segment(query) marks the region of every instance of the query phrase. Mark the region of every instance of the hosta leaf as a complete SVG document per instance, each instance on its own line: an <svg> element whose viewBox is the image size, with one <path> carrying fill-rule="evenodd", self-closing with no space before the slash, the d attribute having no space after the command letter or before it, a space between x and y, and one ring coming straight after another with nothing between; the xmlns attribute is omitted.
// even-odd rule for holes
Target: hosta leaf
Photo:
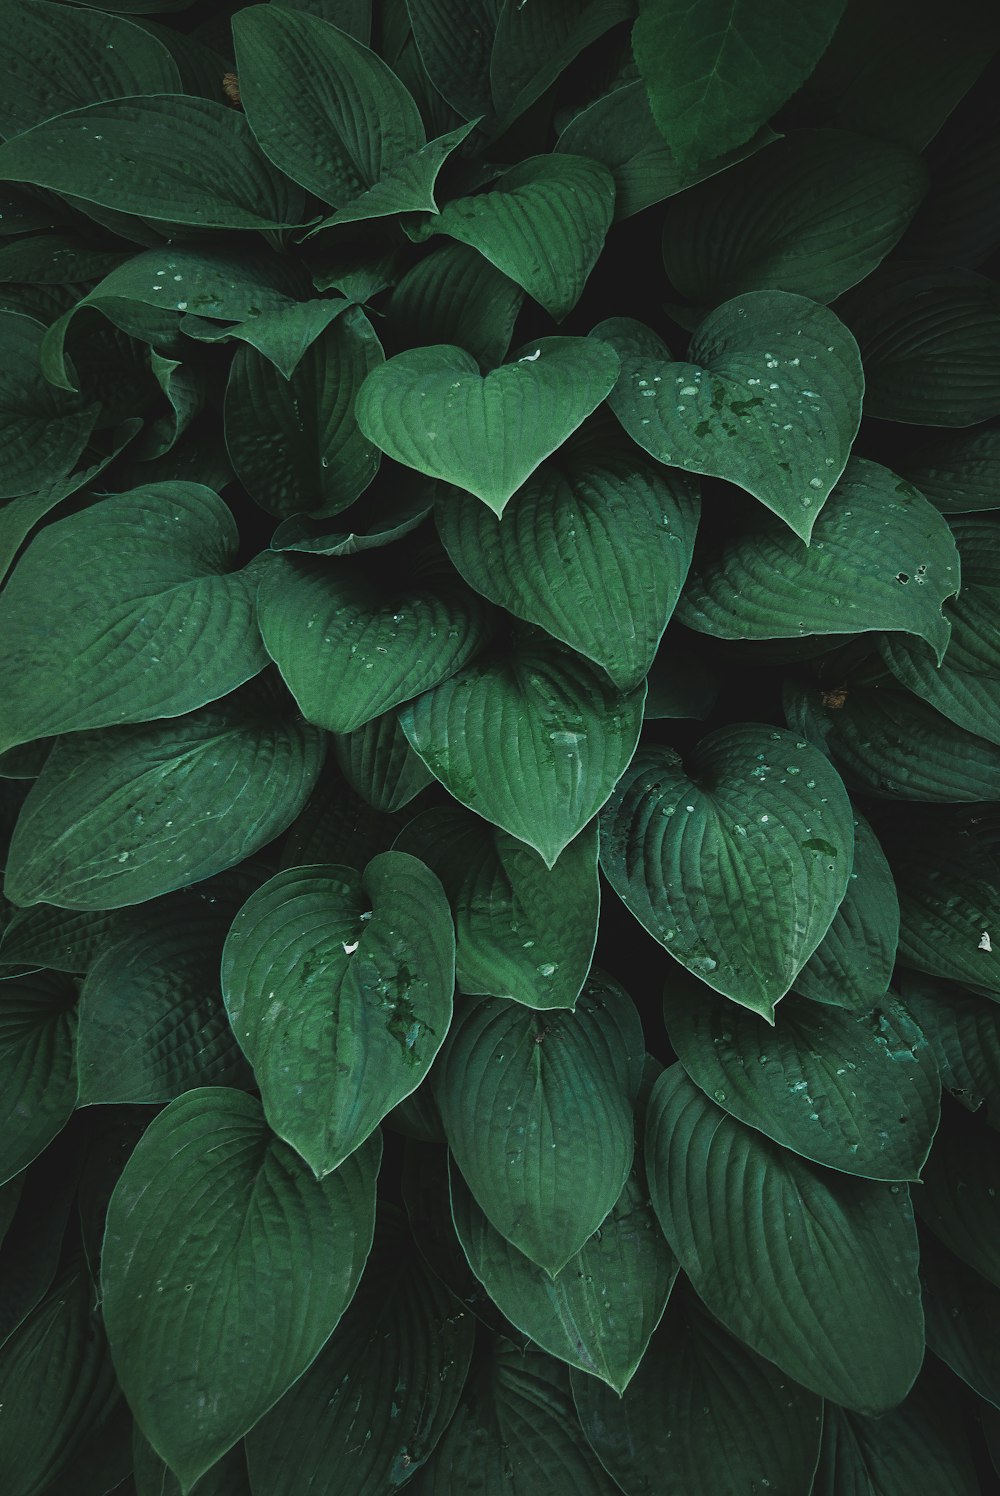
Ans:
<svg viewBox="0 0 1000 1496"><path fill-rule="evenodd" d="M580 53L616 25L634 16L633 0L588 0L582 6L578 0L536 0L530 5L503 5L494 41L490 67L493 102L500 119L494 130L497 135L519 116L554 82Z"/></svg>
<svg viewBox="0 0 1000 1496"><path fill-rule="evenodd" d="M0 70L0 134L9 138L49 118L96 101L143 94L178 94L181 90L179 74L167 49L156 38L124 18L102 14L99 10L69 9L41 0L20 0L2 6L5 48ZM53 56L60 57L60 67L52 68Z"/></svg>
<svg viewBox="0 0 1000 1496"><path fill-rule="evenodd" d="M605 1474L582 1432L571 1400L568 1368L534 1347L521 1348L496 1335L483 1340L457 1412L419 1486L420 1496L468 1496L477 1490L495 1496L527 1496L538 1491L554 1496L616 1496L618 1486Z"/></svg>
<svg viewBox="0 0 1000 1496"><path fill-rule="evenodd" d="M558 1009L541 1015L519 1004L494 997L467 1000L460 1009L435 1073L435 1092L451 1150L467 1185L492 1226L524 1255L554 1277L602 1223L621 1194L632 1163L634 1148L632 1109L641 1074L644 1050L638 1015L628 996L615 984L597 980L586 986L573 1013Z"/></svg>
<svg viewBox="0 0 1000 1496"><path fill-rule="evenodd" d="M643 1361L620 1401L593 1377L574 1372L571 1378L574 1401L587 1438L606 1468L630 1496L720 1496L721 1492L772 1490L779 1496L808 1491L818 1456L822 1417L821 1401L728 1334L681 1282L677 1284Z"/></svg>
<svg viewBox="0 0 1000 1496"><path fill-rule="evenodd" d="M531 350L481 377L476 360L461 347L444 345L413 349L397 355L370 373L358 395L355 412L362 432L386 453L409 467L473 493L498 513L533 471L575 431L611 391L620 365L613 349L595 339L543 337Z"/></svg>
<svg viewBox="0 0 1000 1496"><path fill-rule="evenodd" d="M713 988L770 1020L775 1004L787 992L829 928L849 884L853 855L853 811L839 778L817 751L793 736L756 723L722 728L702 741L689 773L673 749L640 748L602 816L602 867L611 884L635 916L674 958Z"/></svg>
<svg viewBox="0 0 1000 1496"><path fill-rule="evenodd" d="M433 773L458 801L539 852L549 868L606 801L632 758L641 726L644 686L627 694L617 693L593 667L541 635L520 635L507 650L500 646L486 653L451 678L402 708L399 720L411 744Z"/></svg>
<svg viewBox="0 0 1000 1496"><path fill-rule="evenodd" d="M226 445L237 475L260 507L281 518L304 511L319 516L332 515L349 506L376 476L381 454L360 431L354 413L354 399L366 376L383 361L381 346L365 314L357 307L346 311L313 340L287 379L266 356L253 347L240 348L233 360L226 390L224 416Z"/></svg>
<svg viewBox="0 0 1000 1496"><path fill-rule="evenodd" d="M282 868L327 863L349 866L361 871L374 856L391 848L394 839L413 813L410 809L390 815L375 810L350 787L332 754L308 801L286 836L279 863Z"/></svg>
<svg viewBox="0 0 1000 1496"><path fill-rule="evenodd" d="M10 845L5 882L6 896L23 905L46 902L79 909L106 909L135 904L219 872L251 855L286 828L305 802L321 768L325 745L319 730L302 721L267 677L221 702L173 721L69 735L58 741L27 797Z"/></svg>
<svg viewBox="0 0 1000 1496"><path fill-rule="evenodd" d="M719 545L696 559L676 615L688 627L724 638L768 638L863 632L867 630L897 630L923 638L940 661L951 635L942 604L959 589L960 557L946 521L916 489L879 464L853 457L815 522L808 546L776 516L760 514L740 533L725 536Z"/></svg>
<svg viewBox="0 0 1000 1496"><path fill-rule="evenodd" d="M80 1149L78 1132L71 1126L66 1128L35 1163L4 1186L5 1192L18 1191L18 1209L3 1238L3 1248L0 1254L0 1345L4 1344L26 1320L51 1287L61 1263L68 1222L76 1215Z"/></svg>
<svg viewBox="0 0 1000 1496"><path fill-rule="evenodd" d="M973 1116L958 1108L949 1108L924 1172L923 1188L914 1193L914 1205L922 1221L958 1257L994 1285L1000 1288L1000 1149L997 1144L997 1132L986 1124L983 1115Z"/></svg>
<svg viewBox="0 0 1000 1496"><path fill-rule="evenodd" d="M923 1031L938 1064L944 1088L968 1110L975 1111L986 1101L991 1118L1000 1116L1000 1005L967 989L918 973L903 971L900 983L905 1002Z"/></svg>
<svg viewBox="0 0 1000 1496"><path fill-rule="evenodd" d="M243 898L262 878L235 873L140 908L122 920L118 938L108 941L90 966L81 992L78 1046L81 1104L164 1103L203 1083L252 1089L252 1078L230 1028L219 983L219 963L228 927Z"/></svg>
<svg viewBox="0 0 1000 1496"><path fill-rule="evenodd" d="M789 3L761 8L745 0L647 0L633 33L633 48L657 124L676 155L695 161L720 154L744 142L809 76L830 41L846 0L821 0L806 10Z"/></svg>
<svg viewBox="0 0 1000 1496"><path fill-rule="evenodd" d="M1000 292L994 283L970 271L909 266L905 263L886 266L845 297L837 308L857 339L865 365L865 414L896 422L947 427L967 427L1000 413Z"/></svg>
<svg viewBox="0 0 1000 1496"><path fill-rule="evenodd" d="M222 987L234 1033L253 1067L270 1127L300 1153L320 1178L333 1172L371 1134L388 1111L421 1083L443 1042L451 1020L454 985L454 934L447 902L436 877L418 860L398 852L377 856L361 876L352 868L329 865L285 869L252 895L235 919L222 956Z"/></svg>
<svg viewBox="0 0 1000 1496"><path fill-rule="evenodd" d="M224 342L234 337L251 345L275 366L284 379L290 380L307 350L337 317L349 309L350 303L342 298L324 298L295 303L260 316L248 322L219 328L193 315L185 317L181 325L182 331L199 341L211 343Z"/></svg>
<svg viewBox="0 0 1000 1496"><path fill-rule="evenodd" d="M464 348L481 366L492 367L500 363L508 352L515 322L524 298L522 289L475 250L465 244L447 244L430 253L405 274L396 286L386 308L395 344L408 347L444 341Z"/></svg>
<svg viewBox="0 0 1000 1496"><path fill-rule="evenodd" d="M110 498L45 528L27 549L0 597L0 680L6 703L0 750L46 735L182 715L226 694L260 672L269 661L256 629L254 607L259 567L234 570L239 538L230 510L212 491L197 484L155 484Z"/></svg>
<svg viewBox="0 0 1000 1496"><path fill-rule="evenodd" d="M333 735L331 742L331 751L351 787L378 811L389 815L409 804L434 778L410 747L394 712L389 711L347 734Z"/></svg>
<svg viewBox="0 0 1000 1496"><path fill-rule="evenodd" d="M826 935L795 980L796 991L812 1001L866 1013L886 994L893 971L899 936L899 905L892 873L880 845L867 821L855 814L854 864L845 896Z"/></svg>
<svg viewBox="0 0 1000 1496"><path fill-rule="evenodd" d="M180 1496L180 1486L176 1478L142 1434L137 1424L133 1427L133 1474L136 1496ZM198 1496L251 1496L244 1445L241 1441L211 1467L198 1482Z"/></svg>
<svg viewBox="0 0 1000 1496"><path fill-rule="evenodd" d="M574 308L602 249L613 218L615 191L612 174L599 162L562 153L530 157L508 170L495 186L485 194L454 199L425 224L424 234L445 234L473 248L544 307L558 323Z"/></svg>
<svg viewBox="0 0 1000 1496"><path fill-rule="evenodd" d="M0 499L29 495L58 483L70 472L85 447L98 415L98 407L75 395L52 389L40 371L40 354L44 330L39 322L14 312L0 311Z"/></svg>
<svg viewBox="0 0 1000 1496"><path fill-rule="evenodd" d="M878 798L931 802L962 803L1000 800L1000 745L960 727L923 700L907 691L886 671L870 670L865 678L850 681L844 692L823 692L787 681L784 690L785 713L790 725L829 753L842 771L847 782Z"/></svg>
<svg viewBox="0 0 1000 1496"><path fill-rule="evenodd" d="M121 916L118 911L70 911L40 904L27 909L14 911L0 936L0 965L28 965L71 973L85 973L105 943L120 933Z"/></svg>
<svg viewBox="0 0 1000 1496"><path fill-rule="evenodd" d="M701 1300L735 1335L802 1385L851 1409L874 1414L895 1406L911 1387L923 1358L923 1322L919 1295L917 1241L907 1187L859 1179L814 1167L728 1116L674 1065L654 1086L647 1118L646 1158L653 1203L666 1235Z"/></svg>
<svg viewBox="0 0 1000 1496"><path fill-rule="evenodd" d="M376 1496L406 1482L427 1460L448 1424L460 1397L473 1349L475 1320L424 1267L402 1217L381 1212L372 1253L352 1304L310 1370L248 1436L247 1451L254 1496L297 1496L305 1489L344 1496Z"/></svg>
<svg viewBox="0 0 1000 1496"><path fill-rule="evenodd" d="M989 427L953 433L934 433L931 441L913 446L907 445L907 450L900 454L899 468L944 514L963 513L1000 508L1000 429Z"/></svg>
<svg viewBox="0 0 1000 1496"><path fill-rule="evenodd" d="M700 505L695 485L683 475L664 472L613 429L570 442L536 471L509 501L501 520L480 504L451 490L439 494L435 524L454 564L475 590L599 664L622 690L632 688L646 676L690 565Z"/></svg>
<svg viewBox="0 0 1000 1496"><path fill-rule="evenodd" d="M0 146L0 179L30 183L62 192L109 209L141 214L143 218L204 228L235 229L266 229L297 222L301 214L301 197L261 154L243 115L223 104L177 94L109 100L73 110L38 125Z"/></svg>
<svg viewBox="0 0 1000 1496"><path fill-rule="evenodd" d="M491 112L490 59L502 0L406 0L406 9L421 60L435 88L466 120Z"/></svg>
<svg viewBox="0 0 1000 1496"><path fill-rule="evenodd" d="M331 1177L317 1182L293 1151L269 1132L259 1103L240 1092L214 1086L186 1093L157 1115L133 1152L111 1198L102 1261L103 1312L118 1374L140 1429L178 1477L184 1494L266 1412L313 1361L352 1298L370 1248L381 1143L375 1136Z"/></svg>
<svg viewBox="0 0 1000 1496"><path fill-rule="evenodd" d="M1000 1290L941 1246L929 1235L921 1242L921 1270L928 1347L967 1384L996 1407L1000 1407Z"/></svg>
<svg viewBox="0 0 1000 1496"><path fill-rule="evenodd" d="M805 130L791 133L732 169L673 200L667 208L663 231L664 262L673 287L697 304L710 306L745 292L770 289L797 293L827 304L872 271L899 240L927 189L927 172L919 156L896 144L833 130Z"/></svg>
<svg viewBox="0 0 1000 1496"><path fill-rule="evenodd" d="M472 1269L498 1307L532 1342L570 1366L577 1367L620 1393L631 1380L662 1314L677 1273L677 1261L662 1235L651 1206L640 1163L636 1162L615 1205L598 1228L553 1279L509 1242L489 1222L454 1166L451 1171L451 1201L455 1229Z"/></svg>
<svg viewBox="0 0 1000 1496"><path fill-rule="evenodd" d="M676 362L658 336L639 322L620 317L597 325L592 334L612 344L622 360L622 373L608 403L628 434L660 462L729 480L753 495L807 542L819 512L844 470L860 420L863 379L859 354L852 336L831 311L803 298L778 291L757 291L737 298L712 311L693 334L686 363Z"/></svg>
<svg viewBox="0 0 1000 1496"><path fill-rule="evenodd" d="M683 977L668 982L663 1005L670 1042L690 1078L734 1117L805 1158L852 1175L888 1181L918 1180L939 1120L941 1086L935 1057L920 1029L900 1003L890 1000L862 1015L816 1006L793 994L783 999L772 1026Z"/></svg>
<svg viewBox="0 0 1000 1496"><path fill-rule="evenodd" d="M436 554L411 552L394 576L382 558L316 558L286 554L275 556L262 582L258 600L259 623L266 647L306 717L334 733L348 733L453 675L480 649L490 633L490 612Z"/></svg>
<svg viewBox="0 0 1000 1496"><path fill-rule="evenodd" d="M75 1054L77 1025L77 985L67 975L41 971L30 974L11 976L0 982L0 1135L0 1183L14 1177L44 1149L70 1119L78 1098Z"/></svg>
<svg viewBox="0 0 1000 1496"><path fill-rule="evenodd" d="M396 848L420 857L439 876L451 904L456 924L458 988L464 993L511 999L537 1009L573 1007L589 971L598 932L599 896L596 821L582 831L568 846L551 869L525 844L459 807L428 810L409 823L397 839Z"/></svg>
<svg viewBox="0 0 1000 1496"><path fill-rule="evenodd" d="M317 555L345 556L372 549L381 549L413 531L430 513L433 506L434 484L412 473L406 474L401 484L399 471L394 469L389 485L384 480L334 520L312 519L304 514L293 515L280 523L271 539L271 549Z"/></svg>

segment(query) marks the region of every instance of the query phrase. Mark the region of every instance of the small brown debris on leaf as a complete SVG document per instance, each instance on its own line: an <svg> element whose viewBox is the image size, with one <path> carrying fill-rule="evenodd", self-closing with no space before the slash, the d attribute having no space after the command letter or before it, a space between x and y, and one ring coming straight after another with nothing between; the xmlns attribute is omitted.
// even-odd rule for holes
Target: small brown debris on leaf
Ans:
<svg viewBox="0 0 1000 1496"><path fill-rule="evenodd" d="M222 79L222 89L228 100L234 105L240 105L241 97L238 76L235 72L226 72Z"/></svg>
<svg viewBox="0 0 1000 1496"><path fill-rule="evenodd" d="M841 709L845 704L848 693L847 688L842 686L828 691L821 691L821 702L825 708L836 710Z"/></svg>

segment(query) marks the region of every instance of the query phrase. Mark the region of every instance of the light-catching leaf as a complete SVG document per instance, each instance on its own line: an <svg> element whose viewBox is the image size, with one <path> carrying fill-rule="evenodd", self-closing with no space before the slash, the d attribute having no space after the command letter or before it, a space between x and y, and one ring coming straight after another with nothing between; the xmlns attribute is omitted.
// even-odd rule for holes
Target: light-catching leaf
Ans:
<svg viewBox="0 0 1000 1496"><path fill-rule="evenodd" d="M352 868L328 865L285 869L250 897L233 923L222 957L222 988L234 1033L254 1069L269 1125L307 1161L319 1179L330 1174L367 1139L389 1110L419 1086L444 1041L451 1019L454 984L454 936L449 908L438 880L424 865L408 855L390 851L375 858L361 876Z"/></svg>
<svg viewBox="0 0 1000 1496"><path fill-rule="evenodd" d="M660 462L728 480L747 491L780 517L798 535L808 542L817 515L844 471L860 421L864 383L859 352L851 334L832 312L802 297L779 291L756 291L733 299L709 314L694 332L686 362L675 362L663 341L643 324L623 317L598 324L591 334L611 344L621 357L621 375L608 403L630 437Z"/></svg>
<svg viewBox="0 0 1000 1496"><path fill-rule="evenodd" d="M132 1154L111 1198L102 1258L103 1309L117 1372L139 1427L179 1479L184 1493L266 1412L312 1363L352 1298L371 1246L381 1142L376 1135L331 1177L317 1181L293 1151L269 1132L259 1103L240 1092L216 1086L187 1092L155 1117Z"/></svg>
<svg viewBox="0 0 1000 1496"><path fill-rule="evenodd" d="M11 975L0 983L0 1099L0 1184L14 1177L46 1147L70 1119L77 1101L76 1046L78 985L65 974L42 971Z"/></svg>
<svg viewBox="0 0 1000 1496"><path fill-rule="evenodd" d="M701 1300L733 1334L802 1385L850 1409L870 1414L883 1413L903 1399L918 1373L923 1355L923 1320L919 1293L917 1240L907 1188L820 1170L727 1116L675 1065L656 1081L647 1117L646 1160L653 1203L665 1233Z"/></svg>

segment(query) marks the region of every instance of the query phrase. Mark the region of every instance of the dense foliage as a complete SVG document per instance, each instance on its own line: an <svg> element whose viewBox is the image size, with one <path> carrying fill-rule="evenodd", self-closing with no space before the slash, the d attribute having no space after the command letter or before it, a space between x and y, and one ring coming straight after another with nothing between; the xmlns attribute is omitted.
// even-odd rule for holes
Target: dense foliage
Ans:
<svg viewBox="0 0 1000 1496"><path fill-rule="evenodd" d="M986 0L301 0L215 7L183 0L0 0L0 858L0 1486L5 1496L390 1496L823 1496L975 1496L1000 1451L1000 830L1000 9Z"/></svg>

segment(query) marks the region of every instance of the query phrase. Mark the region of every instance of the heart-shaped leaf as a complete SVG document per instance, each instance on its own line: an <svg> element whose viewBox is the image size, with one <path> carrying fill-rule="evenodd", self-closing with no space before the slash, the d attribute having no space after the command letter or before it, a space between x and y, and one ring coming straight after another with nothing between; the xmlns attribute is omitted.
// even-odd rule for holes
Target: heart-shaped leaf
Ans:
<svg viewBox="0 0 1000 1496"><path fill-rule="evenodd" d="M483 377L473 356L460 347L446 345L418 348L401 353L369 373L356 400L356 416L362 432L388 455L410 467L475 494L499 514L522 482L573 433L611 391L620 370L615 350L596 339L543 338L529 350Z"/></svg>
<svg viewBox="0 0 1000 1496"><path fill-rule="evenodd" d="M542 1015L516 1003L494 997L465 1000L435 1071L435 1092L451 1150L468 1187L495 1230L553 1278L601 1224L621 1194L632 1163L634 1148L633 1105L641 1078L644 1048L638 1015L630 999L617 985L606 980L587 985L572 1012L557 1009Z"/></svg>
<svg viewBox="0 0 1000 1496"><path fill-rule="evenodd" d="M58 741L27 797L11 841L5 880L6 895L18 904L53 903L76 909L107 909L136 904L220 872L251 855L285 829L304 804L322 766L325 747L321 732L303 721L267 676L218 703L169 722L68 735Z"/></svg>
<svg viewBox="0 0 1000 1496"><path fill-rule="evenodd" d="M232 1027L254 1070L270 1127L298 1151L320 1179L335 1170L365 1141L390 1109L419 1086L443 1042L451 1019L454 984L454 936L449 908L437 878L414 857L387 852L370 863L363 876L348 867L320 866L285 869L252 895L235 919L222 956L222 987Z"/></svg>
<svg viewBox="0 0 1000 1496"><path fill-rule="evenodd" d="M428 552L407 555L405 568L393 578L380 554L369 565L365 558L313 558L286 553L274 557L263 579L258 598L259 623L265 644L305 716L331 732L348 733L453 675L484 645L491 624L490 610L454 576L445 559Z"/></svg>
<svg viewBox="0 0 1000 1496"><path fill-rule="evenodd" d="M573 1007L589 971L597 936L599 904L596 820L572 840L551 869L524 843L458 807L428 810L409 823L393 845L423 859L440 879L451 904L456 925L458 987L464 993L507 998L537 1009Z"/></svg>
<svg viewBox="0 0 1000 1496"><path fill-rule="evenodd" d="M601 821L601 864L611 884L638 920L670 954L711 987L770 1020L774 1009L828 930L848 887L853 857L853 811L839 777L817 750L790 734L751 724L720 729L701 742L689 774L679 755L667 748L640 748L616 789Z"/></svg>
<svg viewBox="0 0 1000 1496"><path fill-rule="evenodd" d="M14 1177L42 1151L69 1121L77 1101L76 1046L78 985L66 974L37 971L30 974L10 975L0 983L0 1132L3 1142L0 1183Z"/></svg>
<svg viewBox="0 0 1000 1496"><path fill-rule="evenodd" d="M436 510L437 529L456 567L476 590L510 612L538 626L604 668L617 686L626 690L638 684L648 672L690 564L700 505L694 483L679 474L666 472L640 454L612 428L570 442L531 476L506 506L502 519L453 490L440 494Z"/></svg>
<svg viewBox="0 0 1000 1496"><path fill-rule="evenodd" d="M1000 1115L1000 1004L959 986L912 971L900 973L900 986L906 1004L923 1031L938 1064L943 1087L968 1110L975 1111L986 1102L991 1116Z"/></svg>
<svg viewBox="0 0 1000 1496"><path fill-rule="evenodd" d="M688 627L723 638L768 638L863 632L867 630L898 630L926 640L940 664L951 634L943 603L959 589L960 557L947 522L916 489L879 464L853 457L814 523L808 547L778 518L762 513L741 533L725 536L719 545L697 558L677 610L678 619Z"/></svg>
<svg viewBox="0 0 1000 1496"><path fill-rule="evenodd" d="M530 157L504 173L499 182L485 194L451 200L425 227L425 234L445 234L477 250L495 267L519 285L557 321L562 321L577 303L602 248L614 214L615 187L610 171L599 162L562 153Z"/></svg>
<svg viewBox="0 0 1000 1496"><path fill-rule="evenodd" d="M923 1355L923 1321L919 1293L917 1240L907 1188L817 1169L729 1116L704 1095L677 1064L664 1073L653 1088L647 1120L646 1161L654 1207L666 1235L700 1299L740 1340L806 1387L845 1406L871 1415L886 1411L904 1398L919 1370Z"/></svg>
<svg viewBox="0 0 1000 1496"><path fill-rule="evenodd" d="M542 635L520 636L511 649L489 651L436 688L402 708L399 720L414 750L458 801L539 852L550 868L562 851L604 804L633 756L641 725L644 686L625 695L614 690L595 669Z"/></svg>
<svg viewBox="0 0 1000 1496"><path fill-rule="evenodd" d="M597 325L592 335L612 344L621 358L622 372L609 403L630 437L662 463L725 479L750 492L807 542L819 512L845 468L860 421L863 380L859 351L850 333L831 311L801 297L777 291L758 291L728 301L707 316L692 338L686 362L676 362L658 336L640 323L621 317Z"/></svg>
<svg viewBox="0 0 1000 1496"><path fill-rule="evenodd" d="M269 1132L259 1102L240 1092L214 1086L187 1092L155 1117L131 1156L111 1198L102 1257L103 1311L117 1372L139 1427L177 1476L184 1494L281 1396L311 1364L352 1299L372 1242L376 1182L381 1156L381 1138L374 1137L330 1178L316 1180L292 1150Z"/></svg>
<svg viewBox="0 0 1000 1496"><path fill-rule="evenodd" d="M40 323L27 316L0 309L0 499L36 493L65 479L86 445L98 415L98 407L77 396L54 389L41 374L40 361L44 329Z"/></svg>
<svg viewBox="0 0 1000 1496"><path fill-rule="evenodd" d="M256 630L253 608L260 568L232 571L238 546L236 526L228 507L210 490L194 484L153 484L104 501L45 528L27 549L0 597L0 681L6 703L0 750L43 736L185 714L231 691L265 668L268 660Z"/></svg>

